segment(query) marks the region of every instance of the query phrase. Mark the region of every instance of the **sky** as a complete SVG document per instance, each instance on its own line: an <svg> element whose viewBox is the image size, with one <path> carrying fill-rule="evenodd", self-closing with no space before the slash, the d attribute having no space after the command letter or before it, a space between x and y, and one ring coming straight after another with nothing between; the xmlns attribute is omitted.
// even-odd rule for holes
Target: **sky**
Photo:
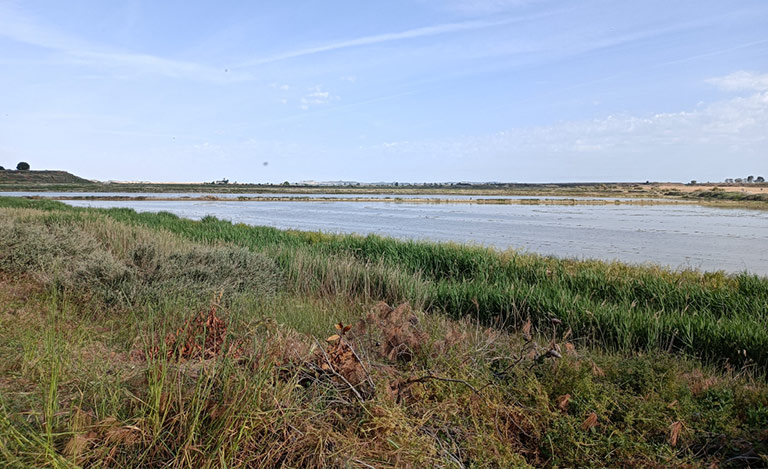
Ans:
<svg viewBox="0 0 768 469"><path fill-rule="evenodd" d="M725 178L768 175L768 0L566 0L256 1L129 0L123 1L0 0L0 165L10 168L25 160L34 169L62 169L90 179L171 182L228 180L240 182L359 181L441 182L446 181L552 182L609 181L721 181Z"/></svg>

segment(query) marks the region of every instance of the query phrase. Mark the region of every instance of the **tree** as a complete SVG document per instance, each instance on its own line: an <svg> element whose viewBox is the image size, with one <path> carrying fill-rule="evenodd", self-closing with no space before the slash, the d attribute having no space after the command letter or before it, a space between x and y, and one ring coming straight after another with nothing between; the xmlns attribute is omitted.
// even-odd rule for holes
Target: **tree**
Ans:
<svg viewBox="0 0 768 469"><path fill-rule="evenodd" d="M696 185L697 183L697 181L695 180L691 180L690 185Z"/></svg>
<svg viewBox="0 0 768 469"><path fill-rule="evenodd" d="M0 166L0 171L4 170L6 169L2 166Z"/></svg>
<svg viewBox="0 0 768 469"><path fill-rule="evenodd" d="M764 177L760 176L756 176L758 177L755 180L755 182L760 183L766 182L765 181Z"/></svg>
<svg viewBox="0 0 768 469"><path fill-rule="evenodd" d="M20 171L25 171L30 169L30 165L28 163L24 162L19 162L17 165L16 169Z"/></svg>
<svg viewBox="0 0 768 469"><path fill-rule="evenodd" d="M751 175L747 177L747 181L748 183L752 183L754 180L754 176Z"/></svg>
<svg viewBox="0 0 768 469"><path fill-rule="evenodd" d="M287 181L285 181L281 184L284 186L290 186L290 183Z"/></svg>

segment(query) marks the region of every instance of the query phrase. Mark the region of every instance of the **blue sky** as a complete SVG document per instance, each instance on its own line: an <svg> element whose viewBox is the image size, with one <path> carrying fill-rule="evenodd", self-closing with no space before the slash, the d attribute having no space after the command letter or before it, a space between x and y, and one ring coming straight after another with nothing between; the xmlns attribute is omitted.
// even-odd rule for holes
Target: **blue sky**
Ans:
<svg viewBox="0 0 768 469"><path fill-rule="evenodd" d="M273 182L311 180L404 181L579 181L712 180L768 173L768 2L761 0L527 1L523 0L202 2L192 1L0 1L0 165L11 167L23 159L35 169L66 169L84 177L108 180L204 181L222 178L243 182Z"/></svg>

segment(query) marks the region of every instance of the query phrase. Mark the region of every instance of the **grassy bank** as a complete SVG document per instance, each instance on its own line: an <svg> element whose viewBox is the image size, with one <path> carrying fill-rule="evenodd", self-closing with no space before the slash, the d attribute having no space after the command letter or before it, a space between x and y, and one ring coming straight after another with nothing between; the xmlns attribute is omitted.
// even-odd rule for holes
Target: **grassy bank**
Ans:
<svg viewBox="0 0 768 469"><path fill-rule="evenodd" d="M32 187L39 185L42 187L60 186L67 187L82 187L84 188L98 186L95 182L79 177L65 171L51 170L45 170L41 171L35 170L0 170L0 188L7 187Z"/></svg>
<svg viewBox="0 0 768 469"><path fill-rule="evenodd" d="M344 237L247 227L209 219L196 223L166 214L142 215L126 210L76 210L57 202L0 199L0 465L7 467L267 467L284 466L385 467L392 466L493 467L760 466L768 462L768 384L754 367L721 366L724 355L707 354L718 366L708 365L677 351L666 353L667 344L641 341L632 321L622 324L631 341L621 340L621 311L632 317L654 314L666 328L666 316L722 318L710 330L753 313L764 321L765 280L747 276L669 272L596 263L579 263L448 245L397 242L375 237ZM375 304L380 300L413 302L394 311ZM518 328L486 328L477 318ZM593 316L574 313L587 305ZM605 320L615 311L617 324Z"/></svg>

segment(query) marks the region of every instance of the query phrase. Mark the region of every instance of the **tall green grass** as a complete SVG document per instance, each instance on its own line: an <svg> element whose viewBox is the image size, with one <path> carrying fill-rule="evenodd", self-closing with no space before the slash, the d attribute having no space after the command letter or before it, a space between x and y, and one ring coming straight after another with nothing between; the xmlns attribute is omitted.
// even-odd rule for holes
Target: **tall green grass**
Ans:
<svg viewBox="0 0 768 469"><path fill-rule="evenodd" d="M716 362L728 361L732 364L755 363L764 369L768 361L768 279L747 273L731 275L720 272L673 271L659 267L630 266L625 264L562 259L444 243L402 241L376 236L336 235L247 226L207 217L199 222L180 218L170 213L138 213L129 209L106 209L99 212L119 222L169 231L194 241L212 244L230 243L261 252L274 259L294 288L302 291L395 302L407 300L419 307L456 318L470 316L489 323L515 325L530 319L542 329L554 318L562 320L579 339L595 346L622 349L656 349L679 350ZM32 207L50 211L53 219L63 213L85 213L84 209L75 209L55 202L1 199L0 206Z"/></svg>

